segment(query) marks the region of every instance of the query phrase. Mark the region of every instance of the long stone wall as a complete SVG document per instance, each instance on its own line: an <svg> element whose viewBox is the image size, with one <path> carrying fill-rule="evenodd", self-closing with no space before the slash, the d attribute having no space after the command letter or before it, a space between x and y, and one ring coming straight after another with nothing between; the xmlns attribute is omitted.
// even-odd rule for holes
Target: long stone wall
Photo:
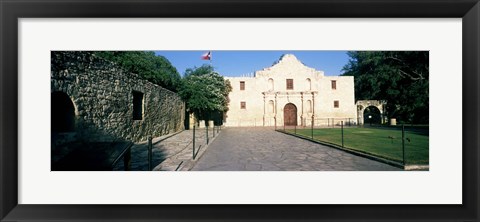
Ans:
<svg viewBox="0 0 480 222"><path fill-rule="evenodd" d="M74 128L68 132L57 133L71 136L67 137L83 140L99 142L119 140L127 140L135 142L144 141L150 136L156 137L182 130L185 116L185 108L184 103L177 94L145 80L141 79L138 75L124 71L115 64L97 57L91 52L51 52L51 83L52 101L54 92L63 92L72 100L74 108ZM52 109L58 109L63 104L52 104ZM137 100L134 105L134 93ZM61 143L61 138L56 143Z"/></svg>

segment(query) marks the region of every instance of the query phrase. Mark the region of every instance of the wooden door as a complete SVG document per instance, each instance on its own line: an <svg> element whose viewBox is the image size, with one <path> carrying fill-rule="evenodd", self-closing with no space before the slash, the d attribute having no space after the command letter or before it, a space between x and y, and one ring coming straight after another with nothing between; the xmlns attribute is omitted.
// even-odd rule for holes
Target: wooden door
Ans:
<svg viewBox="0 0 480 222"><path fill-rule="evenodd" d="M284 122L285 126L293 126L297 125L297 109L295 105L291 103L287 104L286 104L284 108Z"/></svg>

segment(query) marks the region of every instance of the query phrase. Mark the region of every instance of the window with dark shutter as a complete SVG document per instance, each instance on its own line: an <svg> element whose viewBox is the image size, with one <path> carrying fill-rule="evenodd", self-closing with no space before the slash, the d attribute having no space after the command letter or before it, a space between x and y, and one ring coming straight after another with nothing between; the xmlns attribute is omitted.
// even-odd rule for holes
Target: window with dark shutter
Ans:
<svg viewBox="0 0 480 222"><path fill-rule="evenodd" d="M293 79L286 79L287 90L293 90Z"/></svg>
<svg viewBox="0 0 480 222"><path fill-rule="evenodd" d="M331 86L334 91L336 88L336 80L332 80L331 82Z"/></svg>
<svg viewBox="0 0 480 222"><path fill-rule="evenodd" d="M334 108L339 108L339 101L334 101Z"/></svg>
<svg viewBox="0 0 480 222"><path fill-rule="evenodd" d="M245 90L245 83L246 82L242 81L240 83L240 90Z"/></svg>
<svg viewBox="0 0 480 222"><path fill-rule="evenodd" d="M240 106L241 104L241 109L246 109L246 102L241 102L241 103Z"/></svg>

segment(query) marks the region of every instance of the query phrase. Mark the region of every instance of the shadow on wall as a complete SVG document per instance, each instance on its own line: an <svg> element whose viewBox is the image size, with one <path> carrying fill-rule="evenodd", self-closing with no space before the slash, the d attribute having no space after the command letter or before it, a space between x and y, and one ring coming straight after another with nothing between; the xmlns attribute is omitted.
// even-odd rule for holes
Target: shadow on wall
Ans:
<svg viewBox="0 0 480 222"><path fill-rule="evenodd" d="M119 157L124 156L133 143L147 140L148 136L155 137L164 135L182 130L185 116L184 111L184 104L178 95L157 85L141 79L137 75L125 72L113 63L98 58L91 52L52 52L51 71L51 156L52 170L111 170L114 163L120 161Z"/></svg>

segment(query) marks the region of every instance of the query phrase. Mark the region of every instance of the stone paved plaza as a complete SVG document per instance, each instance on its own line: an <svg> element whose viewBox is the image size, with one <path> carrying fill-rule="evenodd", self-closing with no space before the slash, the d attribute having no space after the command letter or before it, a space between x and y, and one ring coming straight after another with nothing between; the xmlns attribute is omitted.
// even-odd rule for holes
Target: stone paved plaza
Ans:
<svg viewBox="0 0 480 222"><path fill-rule="evenodd" d="M193 130L185 130L178 133L168 135L152 139L152 158L153 170L160 171L188 170L192 168L195 161L192 161L193 137ZM148 147L146 142L134 144L131 150L131 171L148 171ZM197 128L195 132L195 138L196 156L199 157L206 151L206 132L205 128L199 129ZM216 132L222 132L217 129L214 134L211 128L209 128L208 137L209 135L209 140L213 142L217 138L213 136L222 135ZM115 166L114 170L124 170L123 162L119 161Z"/></svg>
<svg viewBox="0 0 480 222"><path fill-rule="evenodd" d="M209 146L207 150L196 163L192 170L197 171L382 171L401 170L401 169L382 163L348 153L326 146L274 131L274 128L253 127L249 128L224 128L221 133Z"/></svg>

